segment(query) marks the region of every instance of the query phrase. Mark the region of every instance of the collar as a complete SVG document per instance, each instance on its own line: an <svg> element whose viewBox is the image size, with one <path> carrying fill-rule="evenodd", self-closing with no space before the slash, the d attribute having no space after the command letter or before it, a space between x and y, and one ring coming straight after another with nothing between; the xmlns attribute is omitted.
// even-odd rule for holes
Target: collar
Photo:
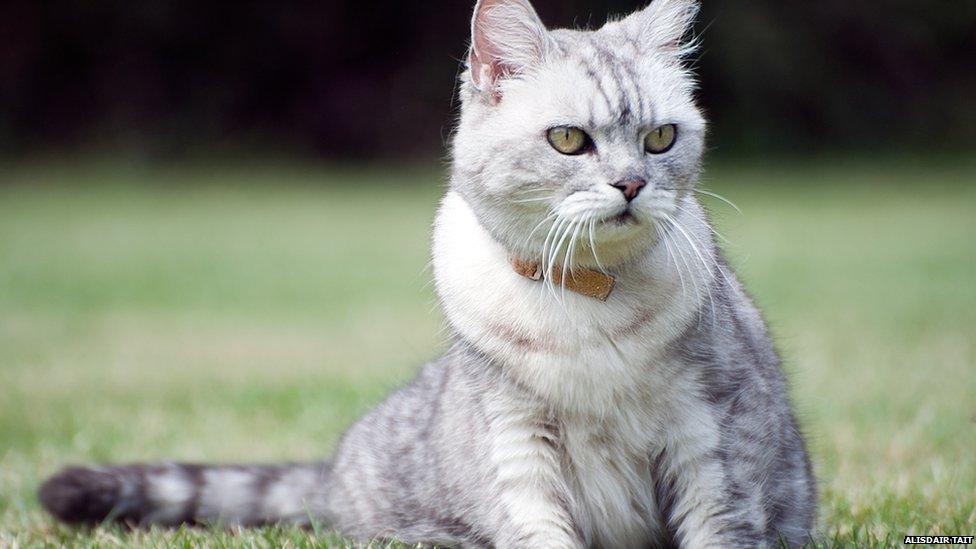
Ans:
<svg viewBox="0 0 976 549"><path fill-rule="evenodd" d="M548 278L556 285L561 286L565 283L565 288L579 294L606 302L614 288L615 280L612 276L587 268L577 268L570 271L564 281L562 267L554 266ZM518 274L531 280L539 281L544 278L543 269L539 262L525 261L511 256L509 260L514 271Z"/></svg>

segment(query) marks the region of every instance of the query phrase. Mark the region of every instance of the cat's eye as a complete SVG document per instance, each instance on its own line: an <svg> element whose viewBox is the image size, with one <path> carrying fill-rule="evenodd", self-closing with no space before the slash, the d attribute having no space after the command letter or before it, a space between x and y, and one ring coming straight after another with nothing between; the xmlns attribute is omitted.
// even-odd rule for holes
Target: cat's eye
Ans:
<svg viewBox="0 0 976 549"><path fill-rule="evenodd" d="M667 152L674 146L677 136L677 126L673 124L668 124L657 127L645 136L645 151L652 154L662 154Z"/></svg>
<svg viewBox="0 0 976 549"><path fill-rule="evenodd" d="M588 134L579 128L568 126L560 126L548 130L547 137L550 144L554 149L563 154L568 155L578 155L588 151L592 148L593 144L591 139Z"/></svg>

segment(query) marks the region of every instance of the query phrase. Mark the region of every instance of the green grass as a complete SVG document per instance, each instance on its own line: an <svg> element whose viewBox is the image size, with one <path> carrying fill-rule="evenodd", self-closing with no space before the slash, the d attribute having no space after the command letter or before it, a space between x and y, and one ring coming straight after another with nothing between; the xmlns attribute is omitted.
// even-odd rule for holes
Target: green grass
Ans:
<svg viewBox="0 0 976 549"><path fill-rule="evenodd" d="M442 323L429 282L427 237L443 178L434 169L202 168L142 169L92 164L6 168L0 177L0 545L281 546L342 545L336 536L290 529L235 532L188 530L127 533L113 528L79 532L57 526L41 512L33 495L40 480L66 462L159 460L254 461L315 459L328 455L344 427L443 347ZM976 523L976 165L920 166L865 161L764 167L718 166L709 171L704 184L739 203L742 216L717 202L710 203L732 259L763 308L786 359L796 403L811 444L822 493L823 545L897 545L904 534L974 534Z"/></svg>

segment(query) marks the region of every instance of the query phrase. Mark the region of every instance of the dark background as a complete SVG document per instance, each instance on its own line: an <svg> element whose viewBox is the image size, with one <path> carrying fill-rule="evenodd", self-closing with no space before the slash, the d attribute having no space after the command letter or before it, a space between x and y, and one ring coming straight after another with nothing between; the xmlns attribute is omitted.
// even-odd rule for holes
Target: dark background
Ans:
<svg viewBox="0 0 976 549"><path fill-rule="evenodd" d="M351 160L433 158L443 155L454 109L454 81L468 41L468 22L473 0L257 2L59 0L0 2L0 159L92 152L122 153L153 159L245 154ZM843 0L758 0L747 2L705 0L698 28L705 44L696 62L702 82L701 102L713 123L711 145L716 155L808 154L812 152L965 151L976 148L976 1L896 0L877 2ZM644 0L535 0L540 15L549 26L599 26L609 14L624 14L645 4Z"/></svg>

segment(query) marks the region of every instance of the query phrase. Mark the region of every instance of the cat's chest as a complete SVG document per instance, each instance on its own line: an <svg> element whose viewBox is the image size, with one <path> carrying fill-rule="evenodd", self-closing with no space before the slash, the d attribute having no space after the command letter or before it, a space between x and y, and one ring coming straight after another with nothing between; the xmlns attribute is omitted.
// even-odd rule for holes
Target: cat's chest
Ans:
<svg viewBox="0 0 976 549"><path fill-rule="evenodd" d="M606 301L524 277L514 270L507 251L486 233L460 197L450 194L445 200L435 233L434 260L437 289L453 330L505 370L519 384L560 410L600 415L623 400L661 394L672 374L667 356L669 343L681 334L696 310L692 294L680 291L680 281L661 259L651 255L625 271L613 271L616 285Z"/></svg>
<svg viewBox="0 0 976 549"><path fill-rule="evenodd" d="M575 412L603 415L610 408L615 408L626 402L639 406L651 405L671 392L670 385L681 368L669 355L667 343L674 326L666 312L652 304L634 303L590 303L591 298L574 296L562 303L526 300L505 303L500 301L488 309L493 313L481 315L472 321L479 346L504 366L509 374L559 409Z"/></svg>
<svg viewBox="0 0 976 549"><path fill-rule="evenodd" d="M635 429L623 424L579 420L563 423L561 434L563 467L572 493L573 516L593 547L646 547L651 541L660 537L661 527L654 497L653 479L651 473L651 457L659 443L654 429ZM625 423L644 423L640 418L626 418Z"/></svg>

